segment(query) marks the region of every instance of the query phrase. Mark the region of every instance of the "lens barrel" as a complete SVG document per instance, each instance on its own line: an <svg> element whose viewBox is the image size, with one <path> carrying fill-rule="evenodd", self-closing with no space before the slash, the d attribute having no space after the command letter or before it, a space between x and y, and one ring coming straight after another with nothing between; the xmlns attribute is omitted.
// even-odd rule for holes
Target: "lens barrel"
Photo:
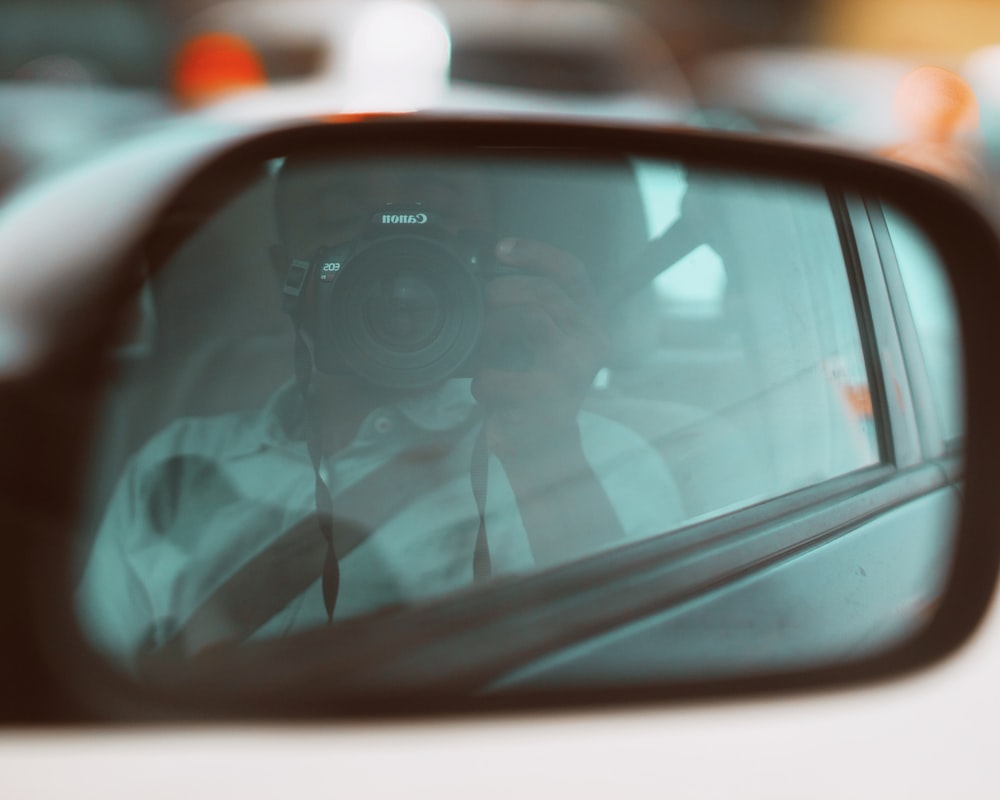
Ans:
<svg viewBox="0 0 1000 800"><path fill-rule="evenodd" d="M485 316L481 282L477 277L473 258L467 257L449 239L414 235L391 235L377 238L346 261L320 297L317 366L326 371L341 371L338 363L373 384L390 388L413 389L435 385L457 374L477 350Z"/></svg>

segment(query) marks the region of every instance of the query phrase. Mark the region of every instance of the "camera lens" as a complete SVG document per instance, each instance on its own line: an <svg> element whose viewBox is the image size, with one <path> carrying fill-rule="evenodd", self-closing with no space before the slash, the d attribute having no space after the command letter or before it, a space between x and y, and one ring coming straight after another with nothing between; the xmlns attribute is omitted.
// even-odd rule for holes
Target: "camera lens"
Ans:
<svg viewBox="0 0 1000 800"><path fill-rule="evenodd" d="M383 346L402 352L414 352L425 348L439 336L444 323L441 294L418 275L401 270L368 287L367 296L364 300L365 322L372 337Z"/></svg>
<svg viewBox="0 0 1000 800"><path fill-rule="evenodd" d="M393 236L376 241L346 264L322 310L322 324L328 346L336 349L348 369L376 385L398 388L416 388L434 385L457 373L477 348L485 313L479 280L467 264L458 257L448 241L416 236Z"/></svg>

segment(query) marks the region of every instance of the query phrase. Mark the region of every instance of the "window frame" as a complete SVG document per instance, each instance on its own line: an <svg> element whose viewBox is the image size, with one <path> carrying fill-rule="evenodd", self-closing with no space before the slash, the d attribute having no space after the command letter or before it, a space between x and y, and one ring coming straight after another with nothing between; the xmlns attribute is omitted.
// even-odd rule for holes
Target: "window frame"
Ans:
<svg viewBox="0 0 1000 800"><path fill-rule="evenodd" d="M929 460L957 461L964 449L964 434L954 437L946 437L932 388L915 320L902 277L882 203L876 199L870 198L864 203L882 266L897 332L913 395L915 414L921 447L925 458Z"/></svg>
<svg viewBox="0 0 1000 800"><path fill-rule="evenodd" d="M846 232L856 253L857 263L866 298L865 308L877 354L875 359L887 423L887 428L892 438L892 462L899 470L914 466L924 461L914 399L911 390L910 379L889 290L873 228L862 198L847 195L843 200L842 212L846 218Z"/></svg>

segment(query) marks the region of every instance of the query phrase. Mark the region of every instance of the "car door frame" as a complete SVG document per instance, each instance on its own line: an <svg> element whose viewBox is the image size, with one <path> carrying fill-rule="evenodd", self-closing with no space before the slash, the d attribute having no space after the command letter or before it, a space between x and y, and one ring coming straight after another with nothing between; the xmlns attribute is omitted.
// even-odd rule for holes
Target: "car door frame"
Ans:
<svg viewBox="0 0 1000 800"><path fill-rule="evenodd" d="M954 484L959 484L963 472L964 436L947 438L934 398L929 372L927 368L917 328L881 202L875 198L867 198L864 203L864 210L882 267L906 367L909 385L913 396L915 417L917 422L921 448L925 459L939 464Z"/></svg>

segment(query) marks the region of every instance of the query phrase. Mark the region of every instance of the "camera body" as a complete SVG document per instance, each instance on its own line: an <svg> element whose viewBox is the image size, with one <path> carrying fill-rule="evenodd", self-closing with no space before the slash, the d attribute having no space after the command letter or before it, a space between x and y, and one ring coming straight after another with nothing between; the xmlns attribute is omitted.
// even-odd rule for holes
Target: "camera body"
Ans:
<svg viewBox="0 0 1000 800"><path fill-rule="evenodd" d="M313 281L313 313L305 316L314 344L313 352L316 369L326 373L354 373L373 384L389 388L416 389L435 385L451 377L470 377L478 370L485 317L484 287L490 279L519 271L500 264L494 257L496 237L465 231L455 235L444 227L435 214L418 205L388 205L376 210L357 239L323 250L307 270Z"/></svg>

